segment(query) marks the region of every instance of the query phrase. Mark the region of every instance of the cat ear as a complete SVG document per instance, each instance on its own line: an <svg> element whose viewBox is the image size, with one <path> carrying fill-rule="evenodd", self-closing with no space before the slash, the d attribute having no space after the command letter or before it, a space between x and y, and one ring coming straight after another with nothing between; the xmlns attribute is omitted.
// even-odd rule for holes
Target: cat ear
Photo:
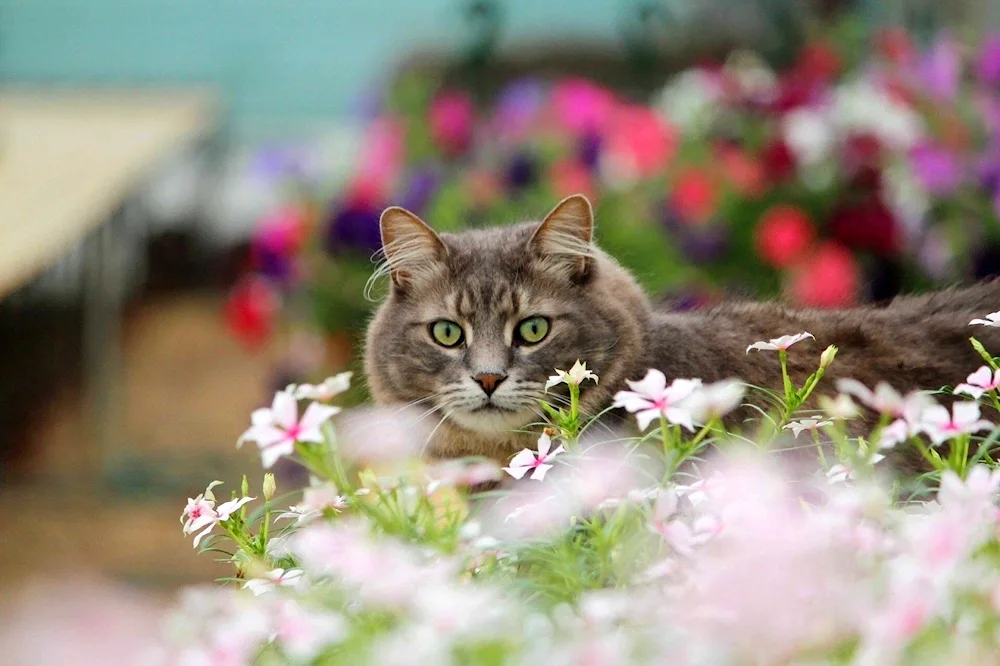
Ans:
<svg viewBox="0 0 1000 666"><path fill-rule="evenodd" d="M443 258L447 253L447 248L435 231L414 214L400 207L390 207L384 210L380 218L380 230L382 243L389 273L394 285L401 288L406 286L415 272L428 269L429 265Z"/></svg>
<svg viewBox="0 0 1000 666"><path fill-rule="evenodd" d="M543 220L530 239L529 248L539 255L554 262L557 267L568 272L571 277L578 278L584 276L589 269L593 254L592 236L593 230L593 211L590 203L584 195L576 194L563 199Z"/></svg>

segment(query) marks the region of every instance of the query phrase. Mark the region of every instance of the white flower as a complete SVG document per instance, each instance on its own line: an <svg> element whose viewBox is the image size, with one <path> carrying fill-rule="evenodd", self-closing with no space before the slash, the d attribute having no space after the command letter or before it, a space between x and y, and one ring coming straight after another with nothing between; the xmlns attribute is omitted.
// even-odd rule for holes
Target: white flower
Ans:
<svg viewBox="0 0 1000 666"><path fill-rule="evenodd" d="M756 342L748 346L746 352L753 350L763 350L782 351L787 350L790 346L808 338L815 339L813 335L807 332L791 335L786 335L767 341L762 341Z"/></svg>
<svg viewBox="0 0 1000 666"><path fill-rule="evenodd" d="M344 372L328 378L318 385L305 384L295 385L290 385L286 388L286 392L291 392L299 400L310 400L328 402L334 397L348 390L353 372Z"/></svg>
<svg viewBox="0 0 1000 666"><path fill-rule="evenodd" d="M883 381L878 382L873 392L860 382L853 379L839 379L836 384L839 391L853 397L879 413L892 416L901 417L904 405L904 399L891 385Z"/></svg>
<svg viewBox="0 0 1000 666"><path fill-rule="evenodd" d="M346 498L338 494L337 489L331 482L322 482L315 477L311 477L310 486L303 490L302 500L299 504L291 506L288 511L280 514L276 519L294 519L298 525L307 523L319 517L327 510L340 511L348 507Z"/></svg>
<svg viewBox="0 0 1000 666"><path fill-rule="evenodd" d="M840 134L874 134L880 141L894 151L905 151L913 147L924 136L924 125L922 119L908 106L898 102L881 87L862 79L841 85L834 92L833 105L830 116L836 124Z"/></svg>
<svg viewBox="0 0 1000 666"><path fill-rule="evenodd" d="M551 442L549 435L543 433L539 438L537 445L537 453L526 448L513 457L508 467L502 469L515 478L520 479L529 471L531 471L531 479L542 480L549 469L554 466L548 462L566 450L561 444L554 450L550 452Z"/></svg>
<svg viewBox="0 0 1000 666"><path fill-rule="evenodd" d="M658 108L670 123L678 127L684 136L697 136L708 130L719 115L723 93L717 78L700 69L691 68L684 71L673 77L659 95L655 103Z"/></svg>
<svg viewBox="0 0 1000 666"><path fill-rule="evenodd" d="M310 404L300 420L298 416L298 406L294 395L286 391L280 391L275 394L271 408L262 408L254 411L251 417L252 425L239 439L237 445L241 446L244 441L255 441L261 450L262 465L265 469L270 468L279 457L293 453L296 442L307 442L322 443L324 439L320 427L326 421L339 412L340 408L322 405L316 402Z"/></svg>
<svg viewBox="0 0 1000 666"><path fill-rule="evenodd" d="M692 394L680 403L680 408L690 412L693 422L703 424L714 418L720 418L739 407L746 393L746 386L737 379L729 379L702 386L696 386Z"/></svg>
<svg viewBox="0 0 1000 666"><path fill-rule="evenodd" d="M265 573L265 578L260 578L250 579L244 582L243 588L248 589L256 596L269 592L280 586L289 587L298 587L303 581L303 570L299 569L293 569L285 570L281 568L276 568Z"/></svg>
<svg viewBox="0 0 1000 666"><path fill-rule="evenodd" d="M820 406L829 418L837 420L847 420L852 419L858 416L860 412L859 408L849 395L844 393L839 393L836 397L832 399L827 396L820 396L819 401Z"/></svg>
<svg viewBox="0 0 1000 666"><path fill-rule="evenodd" d="M854 472L853 468L849 468L841 464L835 464L829 469L826 474L828 481L831 485L854 479Z"/></svg>
<svg viewBox="0 0 1000 666"><path fill-rule="evenodd" d="M599 377L591 371L587 369L586 364L577 360L568 372L560 369L556 369L557 374L549 377L545 385L546 392L550 388L561 383L578 386L587 379L591 379L597 384Z"/></svg>
<svg viewBox="0 0 1000 666"><path fill-rule="evenodd" d="M619 408L624 408L631 413L635 413L639 429L644 431L653 420L663 416L668 422L679 425L693 431L693 420L691 412L681 404L702 385L700 379L676 379L667 387L665 375L658 370L650 369L643 381L626 381L632 391L619 391L615 396L613 406Z"/></svg>
<svg viewBox="0 0 1000 666"><path fill-rule="evenodd" d="M836 138L834 128L828 113L822 110L805 107L801 107L788 112L782 119L782 129L785 141L795 156L797 162L806 166L813 166L829 158L834 147Z"/></svg>
<svg viewBox="0 0 1000 666"><path fill-rule="evenodd" d="M971 320L969 325L981 325L993 327L1000 327L1000 311L985 314L986 319L979 319L979 318Z"/></svg>
<svg viewBox="0 0 1000 666"><path fill-rule="evenodd" d="M950 470L945 470L941 476L938 494L938 500L943 506L968 507L978 505L990 505L994 502L997 493L1000 488L1000 469L991 469L984 465L978 463L968 472L965 482Z"/></svg>
<svg viewBox="0 0 1000 666"><path fill-rule="evenodd" d="M954 393L959 394L963 393L971 396L974 398L980 398L986 392L997 389L1000 385L1000 370L993 372L989 366L982 366L976 371L968 376L965 383L960 384L955 388Z"/></svg>
<svg viewBox="0 0 1000 666"><path fill-rule="evenodd" d="M951 413L942 405L933 405L924 409L919 422L919 428L928 435L934 444L938 445L950 439L959 435L972 433L993 428L993 424L988 421L980 419L980 406L974 402L956 402L952 407Z"/></svg>
<svg viewBox="0 0 1000 666"><path fill-rule="evenodd" d="M804 431L814 431L826 426L832 425L832 421L824 421L816 419L805 419L789 423L782 428L785 429L790 429L792 432L794 437L798 438L799 434Z"/></svg>

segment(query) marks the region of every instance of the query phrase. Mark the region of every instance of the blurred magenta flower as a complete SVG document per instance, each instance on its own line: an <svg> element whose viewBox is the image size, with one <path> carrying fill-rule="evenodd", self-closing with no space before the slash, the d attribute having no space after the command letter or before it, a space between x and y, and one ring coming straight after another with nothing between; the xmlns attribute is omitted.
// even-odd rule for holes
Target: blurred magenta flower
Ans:
<svg viewBox="0 0 1000 666"><path fill-rule="evenodd" d="M288 205L269 215L260 222L255 230L251 248L251 261L255 269L278 282L286 282L296 278L296 257L304 240L305 226L304 214L301 208L292 205Z"/></svg>
<svg viewBox="0 0 1000 666"><path fill-rule="evenodd" d="M541 81L531 78L526 78L515 81L504 88L500 93L491 122L493 131L505 141L520 141L534 128L545 99L545 89Z"/></svg>
<svg viewBox="0 0 1000 666"><path fill-rule="evenodd" d="M845 307L857 303L859 294L860 278L860 270L852 253L841 245L834 242L827 242L822 244L792 272L789 290L794 301L800 305L808 307L829 308Z"/></svg>
<svg viewBox="0 0 1000 666"><path fill-rule="evenodd" d="M925 143L913 149L910 154L913 171L919 183L931 194L937 196L946 196L954 193L960 185L962 179L961 166L957 157L953 152L939 145Z"/></svg>
<svg viewBox="0 0 1000 666"><path fill-rule="evenodd" d="M551 102L554 118L560 127L577 134L592 132L603 134L612 118L616 105L614 95L606 89L590 81L580 78L569 78L556 83L551 96Z"/></svg>
<svg viewBox="0 0 1000 666"><path fill-rule="evenodd" d="M995 32L986 36L979 54L976 66L977 75L984 84L991 85L1000 85L1000 33Z"/></svg>
<svg viewBox="0 0 1000 666"><path fill-rule="evenodd" d="M432 102L428 112L428 120L432 137L438 149L447 156L453 157L463 154L471 146L475 119L475 113L472 100L467 93L459 91L446 91L437 95Z"/></svg>
<svg viewBox="0 0 1000 666"><path fill-rule="evenodd" d="M938 39L935 43L922 57L918 69L918 76L924 90L933 99L940 102L952 102L958 93L961 74L961 58L956 44L949 36L945 35Z"/></svg>
<svg viewBox="0 0 1000 666"><path fill-rule="evenodd" d="M596 189L590 171L580 162L569 159L565 159L553 163L550 169L550 178L554 192L557 197L564 197L579 193L591 198L592 203L596 198Z"/></svg>

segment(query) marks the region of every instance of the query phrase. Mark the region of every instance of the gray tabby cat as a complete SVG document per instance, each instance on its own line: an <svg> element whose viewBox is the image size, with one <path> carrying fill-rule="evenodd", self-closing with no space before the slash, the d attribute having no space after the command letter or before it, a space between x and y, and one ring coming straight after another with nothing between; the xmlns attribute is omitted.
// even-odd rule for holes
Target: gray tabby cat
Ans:
<svg viewBox="0 0 1000 666"><path fill-rule="evenodd" d="M967 340L973 332L992 350L1000 350L1000 328L969 329L969 320L1000 308L1000 281L920 296L898 298L886 307L862 307L837 311L799 310L774 303L730 303L697 313L659 312L628 271L592 243L593 213L587 198L576 194L561 201L543 221L450 234L437 234L416 215L395 206L384 211L380 224L386 262L375 275L390 275L390 291L369 326L365 361L367 378L376 401L389 405L419 404L435 411L441 422L426 450L433 457L483 455L503 461L522 447L533 447L537 435L518 431L540 420L544 383L554 368L568 369L578 359L585 360L601 381L582 385L581 407L592 415L608 407L627 379L641 379L650 367L663 371L669 379L694 376L708 382L736 376L751 384L774 387L781 383L776 353L745 353L752 342L808 330L816 340L799 343L788 353L792 377L799 382L817 367L821 350L833 343L841 350L823 385L830 391L835 377L852 377L870 386L883 379L902 391L954 385L982 363Z"/></svg>

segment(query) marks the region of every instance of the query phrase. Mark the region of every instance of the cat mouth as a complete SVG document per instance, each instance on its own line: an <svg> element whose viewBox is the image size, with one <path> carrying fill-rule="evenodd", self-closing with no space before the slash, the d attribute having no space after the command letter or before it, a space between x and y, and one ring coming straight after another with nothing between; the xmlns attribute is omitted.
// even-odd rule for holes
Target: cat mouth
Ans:
<svg viewBox="0 0 1000 666"><path fill-rule="evenodd" d="M471 413L497 413L499 412L514 413L515 410L503 407L491 402L489 402L468 411Z"/></svg>

